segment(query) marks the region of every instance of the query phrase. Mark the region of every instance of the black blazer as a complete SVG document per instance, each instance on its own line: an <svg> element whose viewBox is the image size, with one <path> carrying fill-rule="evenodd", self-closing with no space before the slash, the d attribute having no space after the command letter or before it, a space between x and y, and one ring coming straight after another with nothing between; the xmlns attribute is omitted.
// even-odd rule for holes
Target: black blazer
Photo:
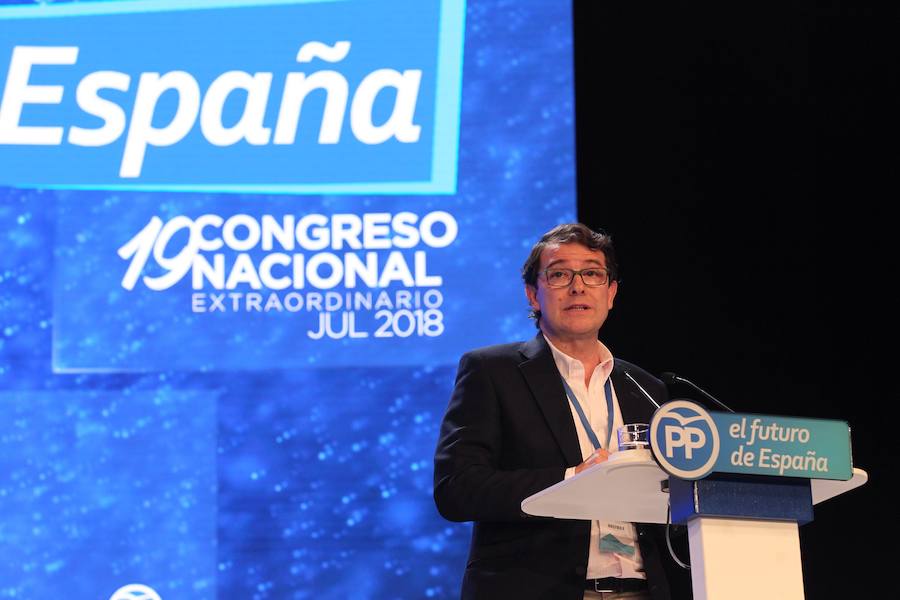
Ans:
<svg viewBox="0 0 900 600"><path fill-rule="evenodd" d="M462 586L462 599L496 598L582 600L589 550L590 522L525 516L520 505L525 498L562 480L566 469L582 462L577 434L561 379L548 344L540 333L528 342L493 346L469 352L460 359L455 387L441 427L435 458L434 497L439 512L450 521L475 521L470 552ZM669 398L664 383L630 363L616 359L612 378L624 422L649 422L654 407L623 374L626 369L660 404ZM670 560L661 534L662 526L638 525L638 540L653 600L672 598L663 563Z"/></svg>

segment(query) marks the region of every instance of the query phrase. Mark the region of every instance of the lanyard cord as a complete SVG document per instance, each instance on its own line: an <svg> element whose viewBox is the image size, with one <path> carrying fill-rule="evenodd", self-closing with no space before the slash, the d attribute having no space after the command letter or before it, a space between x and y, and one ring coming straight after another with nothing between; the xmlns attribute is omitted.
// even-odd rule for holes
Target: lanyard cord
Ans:
<svg viewBox="0 0 900 600"><path fill-rule="evenodd" d="M595 450L601 448L601 444L589 423L581 406L574 393L568 383L561 376L562 382L568 398L575 408L582 424ZM607 449L611 442L614 414L611 383L611 378L607 378L604 388L606 399L608 414Z"/></svg>

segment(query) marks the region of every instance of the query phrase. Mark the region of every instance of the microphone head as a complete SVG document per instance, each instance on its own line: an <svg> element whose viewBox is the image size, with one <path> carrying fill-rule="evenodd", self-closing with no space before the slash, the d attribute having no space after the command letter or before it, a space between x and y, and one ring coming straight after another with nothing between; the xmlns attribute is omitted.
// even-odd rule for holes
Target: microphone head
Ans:
<svg viewBox="0 0 900 600"><path fill-rule="evenodd" d="M660 375L660 379L667 385L671 385L677 382L680 378L675 373L669 372L661 372Z"/></svg>

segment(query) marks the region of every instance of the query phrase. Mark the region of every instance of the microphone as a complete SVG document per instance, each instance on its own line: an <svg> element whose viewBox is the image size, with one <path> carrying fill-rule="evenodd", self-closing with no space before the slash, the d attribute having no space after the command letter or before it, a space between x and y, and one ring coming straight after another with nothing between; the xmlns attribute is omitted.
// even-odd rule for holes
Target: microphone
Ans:
<svg viewBox="0 0 900 600"><path fill-rule="evenodd" d="M623 370L624 376L631 381L650 402L659 410L660 406L646 390L633 378L627 370Z"/></svg>
<svg viewBox="0 0 900 600"><path fill-rule="evenodd" d="M675 383L680 383L685 384L701 394L703 397L729 412L734 413L735 411L692 382L671 372L663 372L659 376L666 385L671 385Z"/></svg>

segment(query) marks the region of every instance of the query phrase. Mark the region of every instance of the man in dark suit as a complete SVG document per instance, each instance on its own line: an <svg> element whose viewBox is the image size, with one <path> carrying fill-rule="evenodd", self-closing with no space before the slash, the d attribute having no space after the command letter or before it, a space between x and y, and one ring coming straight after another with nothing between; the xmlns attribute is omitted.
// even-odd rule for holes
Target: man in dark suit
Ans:
<svg viewBox="0 0 900 600"><path fill-rule="evenodd" d="M526 296L540 332L532 341L483 348L465 354L460 361L456 383L442 426L435 456L434 496L439 512L450 521L475 521L469 558L462 584L462 598L513 599L651 598L657 600L673 598L665 570L670 562L659 527L530 517L521 511L521 500L607 458L617 447L615 429L625 423L649 422L653 407L638 388L638 383L660 403L668 399L664 384L638 367L614 358L597 337L618 290L617 267L610 237L579 224L568 224L552 229L537 242L523 268Z"/></svg>

